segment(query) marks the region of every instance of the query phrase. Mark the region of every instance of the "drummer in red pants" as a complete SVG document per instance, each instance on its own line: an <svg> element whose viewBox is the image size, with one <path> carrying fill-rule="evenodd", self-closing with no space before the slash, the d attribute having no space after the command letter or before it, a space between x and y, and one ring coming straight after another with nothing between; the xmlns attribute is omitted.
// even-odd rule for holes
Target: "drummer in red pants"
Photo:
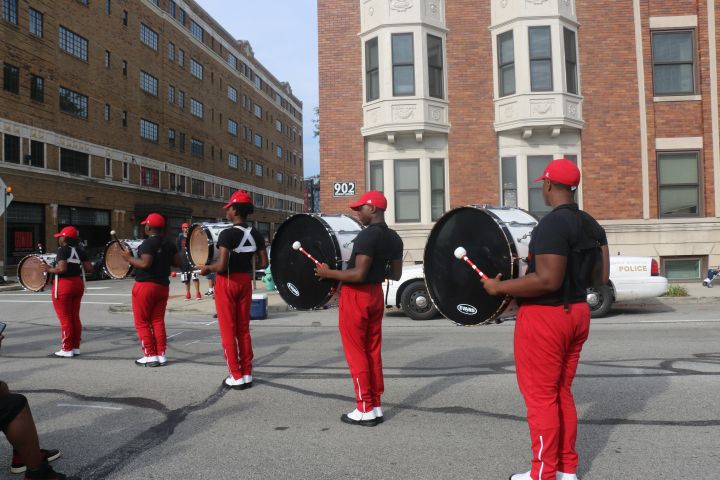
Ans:
<svg viewBox="0 0 720 480"><path fill-rule="evenodd" d="M80 347L82 328L80 317L81 302L85 289L84 272L89 273L93 272L93 267L86 253L79 242L79 233L73 226L67 226L54 236L58 238L59 246L56 259L57 263L55 267L50 267L44 263L40 266L44 271L55 275L52 287L52 302L61 325L62 339L61 349L54 354L59 357L70 358L80 354Z"/></svg>
<svg viewBox="0 0 720 480"><path fill-rule="evenodd" d="M164 236L165 218L156 213L152 213L140 224L144 226L147 237L138 248L138 258L132 257L130 252L125 249L121 250L122 257L135 268L135 282L132 292L132 308L136 329L142 345L143 357L135 361L136 365L146 367L164 366L167 362L166 353L167 342L164 318L169 294L169 278L171 266L181 267L181 259L175 243Z"/></svg>
<svg viewBox="0 0 720 480"><path fill-rule="evenodd" d="M578 455L575 449L577 430L577 414L571 389L583 345L589 334L590 313L586 298L587 287L608 284L609 258L606 233L592 216L580 210L575 202L574 193L580 181L580 171L571 160L559 159L551 162L537 181L542 181L544 201L554 209L541 219L531 237L528 272L524 277L503 281L498 278L482 280L484 287L490 295L509 295L517 298L521 306L517 315L514 336L514 352L518 384L526 404L533 456L530 471L513 475L510 480L577 480Z"/></svg>
<svg viewBox="0 0 720 480"><path fill-rule="evenodd" d="M247 223L247 217L255 211L251 197L247 192L240 190L235 192L225 206L227 219L234 225L222 231L218 238L219 257L217 261L200 269L201 276L216 272L215 301L223 350L230 375L222 382L225 387L235 389L244 389L252 387L252 369L253 352L249 326L252 297L252 262L254 255L258 254L260 258L259 268L264 268L267 264L267 255L264 246L264 237L260 232Z"/></svg>
<svg viewBox="0 0 720 480"><path fill-rule="evenodd" d="M365 227L354 240L352 254L345 270L332 270L325 264L318 265L315 270L317 276L343 282L340 290L339 309L339 329L343 348L353 381L356 397L356 410L341 416L341 421L353 425L374 426L383 421L383 413L381 405L381 396L384 392L384 384L381 355L382 323L384 308L382 282L387 278L398 281L402 272L403 242L394 230L390 229L385 222L384 213L387 207L387 199L380 191L368 191L349 207L357 212L358 219Z"/></svg>

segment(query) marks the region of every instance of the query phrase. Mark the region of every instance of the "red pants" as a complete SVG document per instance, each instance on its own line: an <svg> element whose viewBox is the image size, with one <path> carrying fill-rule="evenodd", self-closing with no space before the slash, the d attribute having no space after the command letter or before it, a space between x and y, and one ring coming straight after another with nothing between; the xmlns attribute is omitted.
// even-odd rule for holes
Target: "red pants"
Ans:
<svg viewBox="0 0 720 480"><path fill-rule="evenodd" d="M555 480L557 471L576 473L578 457L575 447L577 431L577 415L571 388L578 364L582 346L589 336L590 312L587 303L577 303L569 305L569 312L565 312L563 306L523 305L518 312L514 336L514 351L518 384L526 404L533 456L531 471L531 480Z"/></svg>
<svg viewBox="0 0 720 480"><path fill-rule="evenodd" d="M74 349L79 349L81 340L82 328L80 317L80 310L82 297L84 293L84 284L81 277L56 277L54 282L58 282L57 287L57 299L55 295L55 285L53 285L52 296L52 302L61 326L62 340L62 350L66 351L70 351Z"/></svg>
<svg viewBox="0 0 720 480"><path fill-rule="evenodd" d="M215 293L215 302L222 345L228 369L233 378L237 380L243 376L252 374L253 350L249 326L252 297L251 274L246 272L239 272L228 275L218 274L216 278Z"/></svg>
<svg viewBox="0 0 720 480"><path fill-rule="evenodd" d="M383 292L381 284L343 284L340 291L339 310L339 330L345 355L353 381L356 397L357 409L362 412L368 412L377 406L381 406L381 396L384 392L384 385L381 353L382 331L382 322L384 310Z"/></svg>
<svg viewBox="0 0 720 480"><path fill-rule="evenodd" d="M135 325L142 347L144 356L150 356L165 355L167 342L164 318L169 294L169 287L151 282L135 282L132 292L132 307Z"/></svg>

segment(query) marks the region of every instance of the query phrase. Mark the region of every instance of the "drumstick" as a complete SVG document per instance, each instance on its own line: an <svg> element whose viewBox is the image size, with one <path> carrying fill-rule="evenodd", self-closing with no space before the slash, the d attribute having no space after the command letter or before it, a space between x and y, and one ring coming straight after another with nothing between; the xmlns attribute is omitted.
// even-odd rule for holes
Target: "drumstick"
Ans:
<svg viewBox="0 0 720 480"><path fill-rule="evenodd" d="M480 277L484 279L488 279L487 275L486 275L468 258L466 249L460 246L455 249L454 254L455 257L466 262L473 270L477 272Z"/></svg>
<svg viewBox="0 0 720 480"><path fill-rule="evenodd" d="M295 241L292 245L293 250L298 250L305 255L318 266L321 263L318 261L302 247L300 242L299 241Z"/></svg>
<svg viewBox="0 0 720 480"><path fill-rule="evenodd" d="M117 242L122 250L128 251L123 245L118 238L115 230L111 230L110 234L113 241Z"/></svg>

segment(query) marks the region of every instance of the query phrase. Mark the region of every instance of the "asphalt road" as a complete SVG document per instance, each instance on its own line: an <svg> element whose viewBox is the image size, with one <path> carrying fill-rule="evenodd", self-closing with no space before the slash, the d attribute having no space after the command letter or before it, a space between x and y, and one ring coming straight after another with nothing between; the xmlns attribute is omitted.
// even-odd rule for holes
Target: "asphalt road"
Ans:
<svg viewBox="0 0 720 480"><path fill-rule="evenodd" d="M81 312L85 328L81 357L63 360L49 355L59 348L59 329L48 294L0 293L0 319L9 324L0 354L0 378L29 397L44 448L62 448L65 457L55 462L57 470L86 479L344 479L505 479L510 473L527 470L530 453L524 406L516 385L512 355L513 322L484 327L462 328L442 319L416 323L394 312L385 316L383 349L386 378L385 423L372 429L341 424L339 415L353 409L353 392L337 333L337 310L275 314L268 320L251 322L255 351L255 387L244 391L225 391L219 386L226 374L216 323L211 316L169 314L169 366L155 369L137 368L132 361L141 355L130 314L109 314L109 305L129 302L130 281L90 283ZM574 386L580 421L578 444L581 461L579 474L583 480L717 478L720 461L720 304L668 305L617 308L611 317L594 321ZM8 473L10 450L7 442L0 442L0 478L19 478Z"/></svg>

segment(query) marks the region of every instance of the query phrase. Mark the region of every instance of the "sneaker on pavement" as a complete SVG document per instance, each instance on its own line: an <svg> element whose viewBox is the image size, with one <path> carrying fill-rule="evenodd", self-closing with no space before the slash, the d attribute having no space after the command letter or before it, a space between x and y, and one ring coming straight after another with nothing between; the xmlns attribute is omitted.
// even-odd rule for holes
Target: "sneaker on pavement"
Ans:
<svg viewBox="0 0 720 480"><path fill-rule="evenodd" d="M54 353L55 356L66 358L71 358L75 355L74 354L72 350L68 351L62 350L62 349Z"/></svg>
<svg viewBox="0 0 720 480"><path fill-rule="evenodd" d="M377 423L382 423L384 422L383 413L382 407L374 407L373 411L375 414Z"/></svg>
<svg viewBox="0 0 720 480"><path fill-rule="evenodd" d="M186 301L191 299L191 296L189 292L187 294L186 292L185 299Z"/></svg>
<svg viewBox="0 0 720 480"><path fill-rule="evenodd" d="M509 477L509 480L532 480L530 475L530 471L526 471L528 472L514 474Z"/></svg>
<svg viewBox="0 0 720 480"><path fill-rule="evenodd" d="M195 299L198 300L202 300L202 295L198 292L196 295Z"/></svg>
<svg viewBox="0 0 720 480"><path fill-rule="evenodd" d="M40 467L35 470L27 470L25 473L24 480L70 480L76 477L69 477L64 474L54 471L52 467L46 462L43 462Z"/></svg>
<svg viewBox="0 0 720 480"><path fill-rule="evenodd" d="M167 359L165 355L158 355L157 358L158 366L165 366L167 363Z"/></svg>
<svg viewBox="0 0 720 480"><path fill-rule="evenodd" d="M159 365L158 358L157 356L145 356L135 361L135 364L142 367L154 367Z"/></svg>
<svg viewBox="0 0 720 480"><path fill-rule="evenodd" d="M73 348L72 352L74 356L79 356L80 354L80 349L78 348L74 349Z"/></svg>
<svg viewBox="0 0 720 480"><path fill-rule="evenodd" d="M238 379L234 379L231 374L224 380L223 385L227 388L241 390L245 388L244 383L245 385L244 376Z"/></svg>
<svg viewBox="0 0 720 480"><path fill-rule="evenodd" d="M247 389L252 387L253 378L252 375L244 375L243 378L244 383L242 389Z"/></svg>
<svg viewBox="0 0 720 480"><path fill-rule="evenodd" d="M10 473L17 474L22 473L27 470L27 466L23 461L21 456L15 453L13 453L10 469ZM47 450L41 449L43 456L45 462L50 462L56 460L62 456L62 452L56 449Z"/></svg>
<svg viewBox="0 0 720 480"><path fill-rule="evenodd" d="M210 296L213 295L213 291L212 290L208 290L204 295L206 296Z"/></svg>
<svg viewBox="0 0 720 480"><path fill-rule="evenodd" d="M576 474L565 473L563 472L557 471L556 474L556 480L579 480Z"/></svg>
<svg viewBox="0 0 720 480"><path fill-rule="evenodd" d="M347 414L343 414L341 417L341 421L348 424L352 425L356 425L369 427L373 427L378 424L376 416L374 411L366 412L360 412L357 408L354 411Z"/></svg>

